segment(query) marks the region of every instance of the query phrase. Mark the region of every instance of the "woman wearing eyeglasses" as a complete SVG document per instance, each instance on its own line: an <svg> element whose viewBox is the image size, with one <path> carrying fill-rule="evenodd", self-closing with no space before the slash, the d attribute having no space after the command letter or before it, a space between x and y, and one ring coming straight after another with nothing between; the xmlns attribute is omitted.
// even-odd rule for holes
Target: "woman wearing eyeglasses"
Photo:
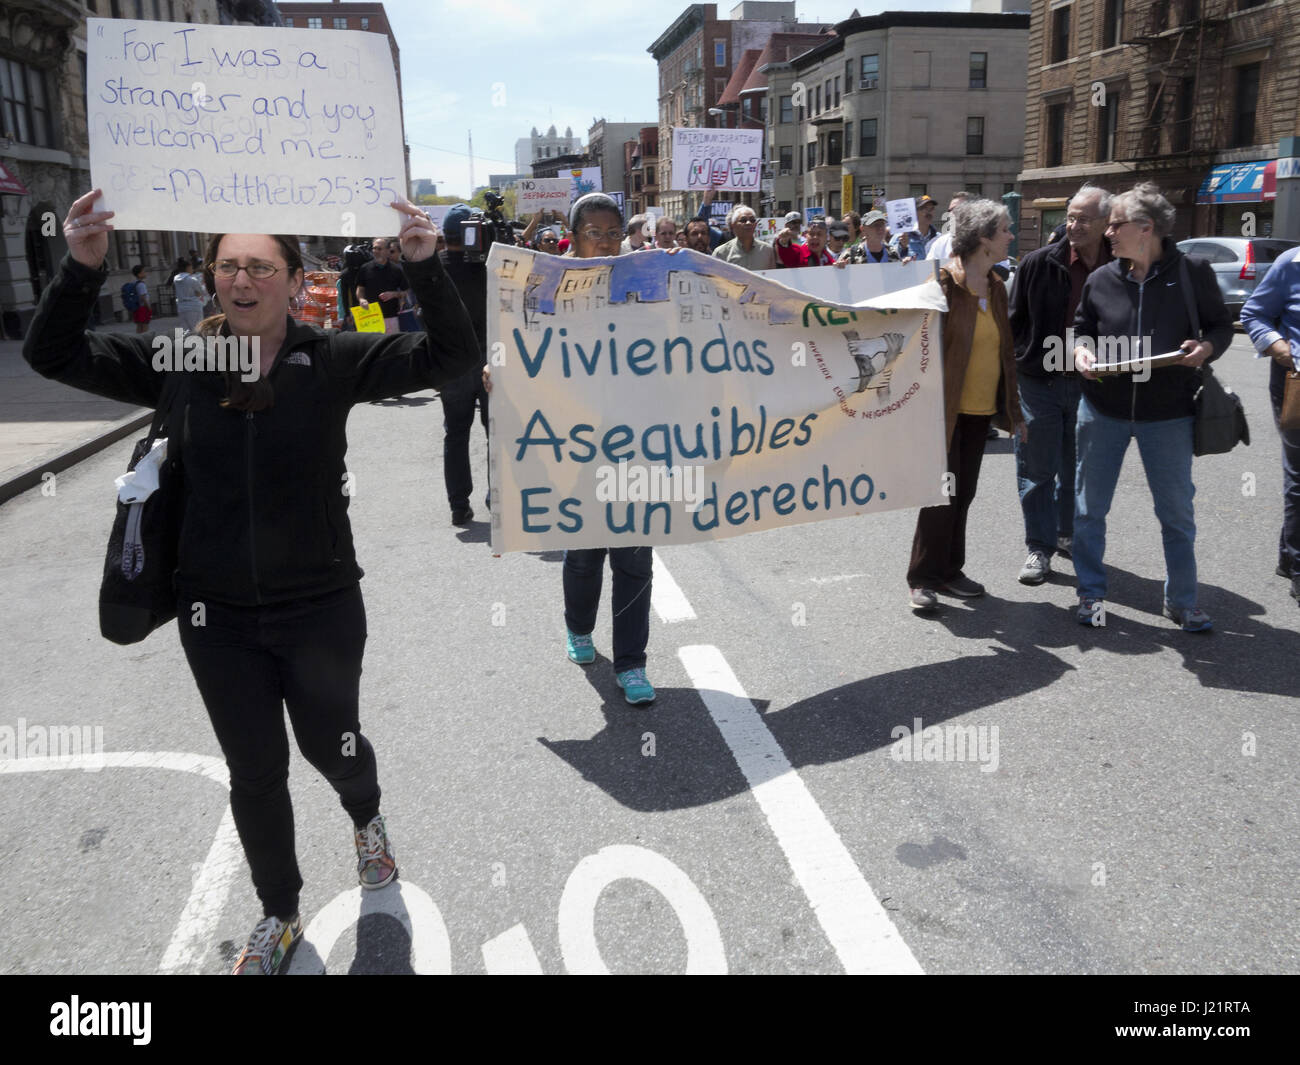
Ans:
<svg viewBox="0 0 1300 1065"><path fill-rule="evenodd" d="M396 878L397 868L383 822L375 754L359 728L358 697L366 623L347 511L346 422L351 406L445 384L476 368L479 348L466 310L434 254L437 232L426 213L398 201L405 274L421 307L425 331L403 334L327 333L292 321L286 311L304 283L297 238L256 234L218 234L208 245L202 272L223 313L200 323L198 333L235 338L241 350L251 349L256 380L216 370L183 373L167 421L183 470L183 518L175 580L181 643L229 767L231 809L264 913L236 963L236 974L274 974L303 929L297 907L302 882L295 856L293 815L287 783L290 751L283 718L286 708L301 752L331 783L353 823L361 887L381 888ZM166 373L154 369L156 337L86 332L86 324L103 280L112 212L95 209L98 189L75 201L63 226L70 251L42 298L24 344L24 356L37 372L90 392L150 408L160 404Z"/></svg>
<svg viewBox="0 0 1300 1065"><path fill-rule="evenodd" d="M1107 583L1103 562L1109 510L1129 441L1135 437L1161 529L1167 576L1164 588L1164 614L1186 631L1210 631L1213 620L1198 606L1192 471L1194 398L1200 383L1199 366L1222 355L1232 340L1232 323L1209 263L1184 257L1170 237L1176 210L1152 183L1143 183L1112 198L1106 235L1115 259L1087 276L1073 324L1081 345L1075 348L1075 365L1084 377L1077 417L1076 500L1072 554L1078 585L1077 621L1084 625L1104 626ZM1097 353L1118 350L1129 358L1182 352L1176 363L1156 367L1139 365L1132 371L1106 374ZM1095 351L1083 342L1084 337L1095 341ZM1139 340L1147 351L1134 350Z"/></svg>

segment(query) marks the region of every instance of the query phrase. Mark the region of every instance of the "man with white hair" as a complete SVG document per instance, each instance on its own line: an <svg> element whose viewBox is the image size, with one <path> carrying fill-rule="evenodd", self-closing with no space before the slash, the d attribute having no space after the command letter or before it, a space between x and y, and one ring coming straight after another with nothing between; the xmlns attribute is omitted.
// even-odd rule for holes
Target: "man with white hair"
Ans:
<svg viewBox="0 0 1300 1065"><path fill-rule="evenodd" d="M1035 585L1046 581L1053 552L1070 557L1074 521L1076 416L1082 387L1072 357L1073 345L1065 343L1066 328L1072 326L1087 275L1112 260L1110 245L1104 238L1109 215L1111 195L1102 188L1085 184L1068 203L1066 238L1038 249L1024 258L1016 275L1010 299L1010 320L1016 352L1019 399L1029 430L1027 442L1014 442L1018 484L1029 554L1018 578L1021 583Z"/></svg>
<svg viewBox="0 0 1300 1065"><path fill-rule="evenodd" d="M776 269L777 263L776 254L771 245L756 238L757 217L753 209L743 204L733 209L729 217L731 229L736 236L722 244L713 252L713 256L727 262L734 263L750 270Z"/></svg>
<svg viewBox="0 0 1300 1065"><path fill-rule="evenodd" d="M953 220L952 215L958 204L974 198L972 193L963 190L954 193L949 202L943 231L932 243L926 255L927 259L945 263L951 256Z"/></svg>

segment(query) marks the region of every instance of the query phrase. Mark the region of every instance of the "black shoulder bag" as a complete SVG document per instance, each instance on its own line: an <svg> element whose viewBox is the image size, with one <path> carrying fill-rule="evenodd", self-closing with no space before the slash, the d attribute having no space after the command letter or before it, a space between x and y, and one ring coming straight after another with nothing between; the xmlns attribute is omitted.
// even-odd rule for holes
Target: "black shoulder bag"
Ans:
<svg viewBox="0 0 1300 1065"><path fill-rule="evenodd" d="M1199 368L1201 382L1194 397L1195 412L1194 429L1194 456L1229 453L1239 441L1249 446L1250 437L1242 403L1238 396L1220 382L1213 372L1208 362ZM1185 255L1179 257L1180 283L1195 338L1201 339L1200 321Z"/></svg>
<svg viewBox="0 0 1300 1065"><path fill-rule="evenodd" d="M179 459L179 433L173 433L168 421L184 374L175 372L167 374L148 435L136 441L128 469L133 472L142 458L150 452L159 436L170 432L167 457L159 466L159 487L142 502L127 503L119 502L109 541L99 599L100 633L115 644L128 645L142 641L153 631L176 617L176 596L174 584L183 501L181 465Z"/></svg>

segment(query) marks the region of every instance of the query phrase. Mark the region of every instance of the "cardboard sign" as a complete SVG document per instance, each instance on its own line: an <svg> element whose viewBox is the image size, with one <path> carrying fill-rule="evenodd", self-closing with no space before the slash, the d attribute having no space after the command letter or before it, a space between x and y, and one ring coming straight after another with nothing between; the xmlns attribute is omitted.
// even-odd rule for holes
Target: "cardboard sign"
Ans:
<svg viewBox="0 0 1300 1065"><path fill-rule="evenodd" d="M517 184L517 213L522 216L530 216L540 210L554 210L566 215L568 208L572 201L570 197L572 182L572 178L543 178L541 179L520 179Z"/></svg>
<svg viewBox="0 0 1300 1065"><path fill-rule="evenodd" d="M933 281L877 296L872 307L823 301L737 266L696 252L653 250L610 258L568 259L495 244L488 262L488 347L501 343L502 361L493 364L492 539L494 551L689 543L834 517L945 503L941 485L946 458L939 314L947 306Z"/></svg>
<svg viewBox="0 0 1300 1065"><path fill-rule="evenodd" d="M761 177L763 130L679 128L673 130L671 188L676 191L699 191L709 189L740 191L758 191Z"/></svg>
<svg viewBox="0 0 1300 1065"><path fill-rule="evenodd" d="M405 169L395 74L388 42L381 33L207 25L92 18L87 21L87 102L92 184L105 192L96 207L115 211L117 229L314 234L348 237L396 231L400 219L388 204L406 196Z"/></svg>
<svg viewBox="0 0 1300 1065"><path fill-rule="evenodd" d="M350 312L354 320L358 332L385 332L384 320L379 302L370 302L367 307L353 306Z"/></svg>
<svg viewBox="0 0 1300 1065"><path fill-rule="evenodd" d="M917 229L918 223L916 206L914 198L903 199L886 201L886 211L888 218L888 224L892 234L911 232Z"/></svg>
<svg viewBox="0 0 1300 1065"><path fill-rule="evenodd" d="M601 167L589 167L571 170L567 172L570 182L569 203L573 203L581 196L593 192L603 191Z"/></svg>

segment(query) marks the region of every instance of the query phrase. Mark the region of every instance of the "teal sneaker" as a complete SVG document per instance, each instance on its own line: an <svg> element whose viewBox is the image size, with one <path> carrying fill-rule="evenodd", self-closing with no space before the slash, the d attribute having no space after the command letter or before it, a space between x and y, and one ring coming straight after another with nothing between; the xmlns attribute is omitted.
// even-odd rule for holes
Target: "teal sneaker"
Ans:
<svg viewBox="0 0 1300 1065"><path fill-rule="evenodd" d="M630 704L635 705L652 703L657 695L648 680L644 669L638 668L624 671L617 674L616 679L618 684L624 691L626 701Z"/></svg>
<svg viewBox="0 0 1300 1065"><path fill-rule="evenodd" d="M595 657L594 645L590 634L578 635L566 629L566 652L569 659L578 664L589 664L593 662Z"/></svg>

